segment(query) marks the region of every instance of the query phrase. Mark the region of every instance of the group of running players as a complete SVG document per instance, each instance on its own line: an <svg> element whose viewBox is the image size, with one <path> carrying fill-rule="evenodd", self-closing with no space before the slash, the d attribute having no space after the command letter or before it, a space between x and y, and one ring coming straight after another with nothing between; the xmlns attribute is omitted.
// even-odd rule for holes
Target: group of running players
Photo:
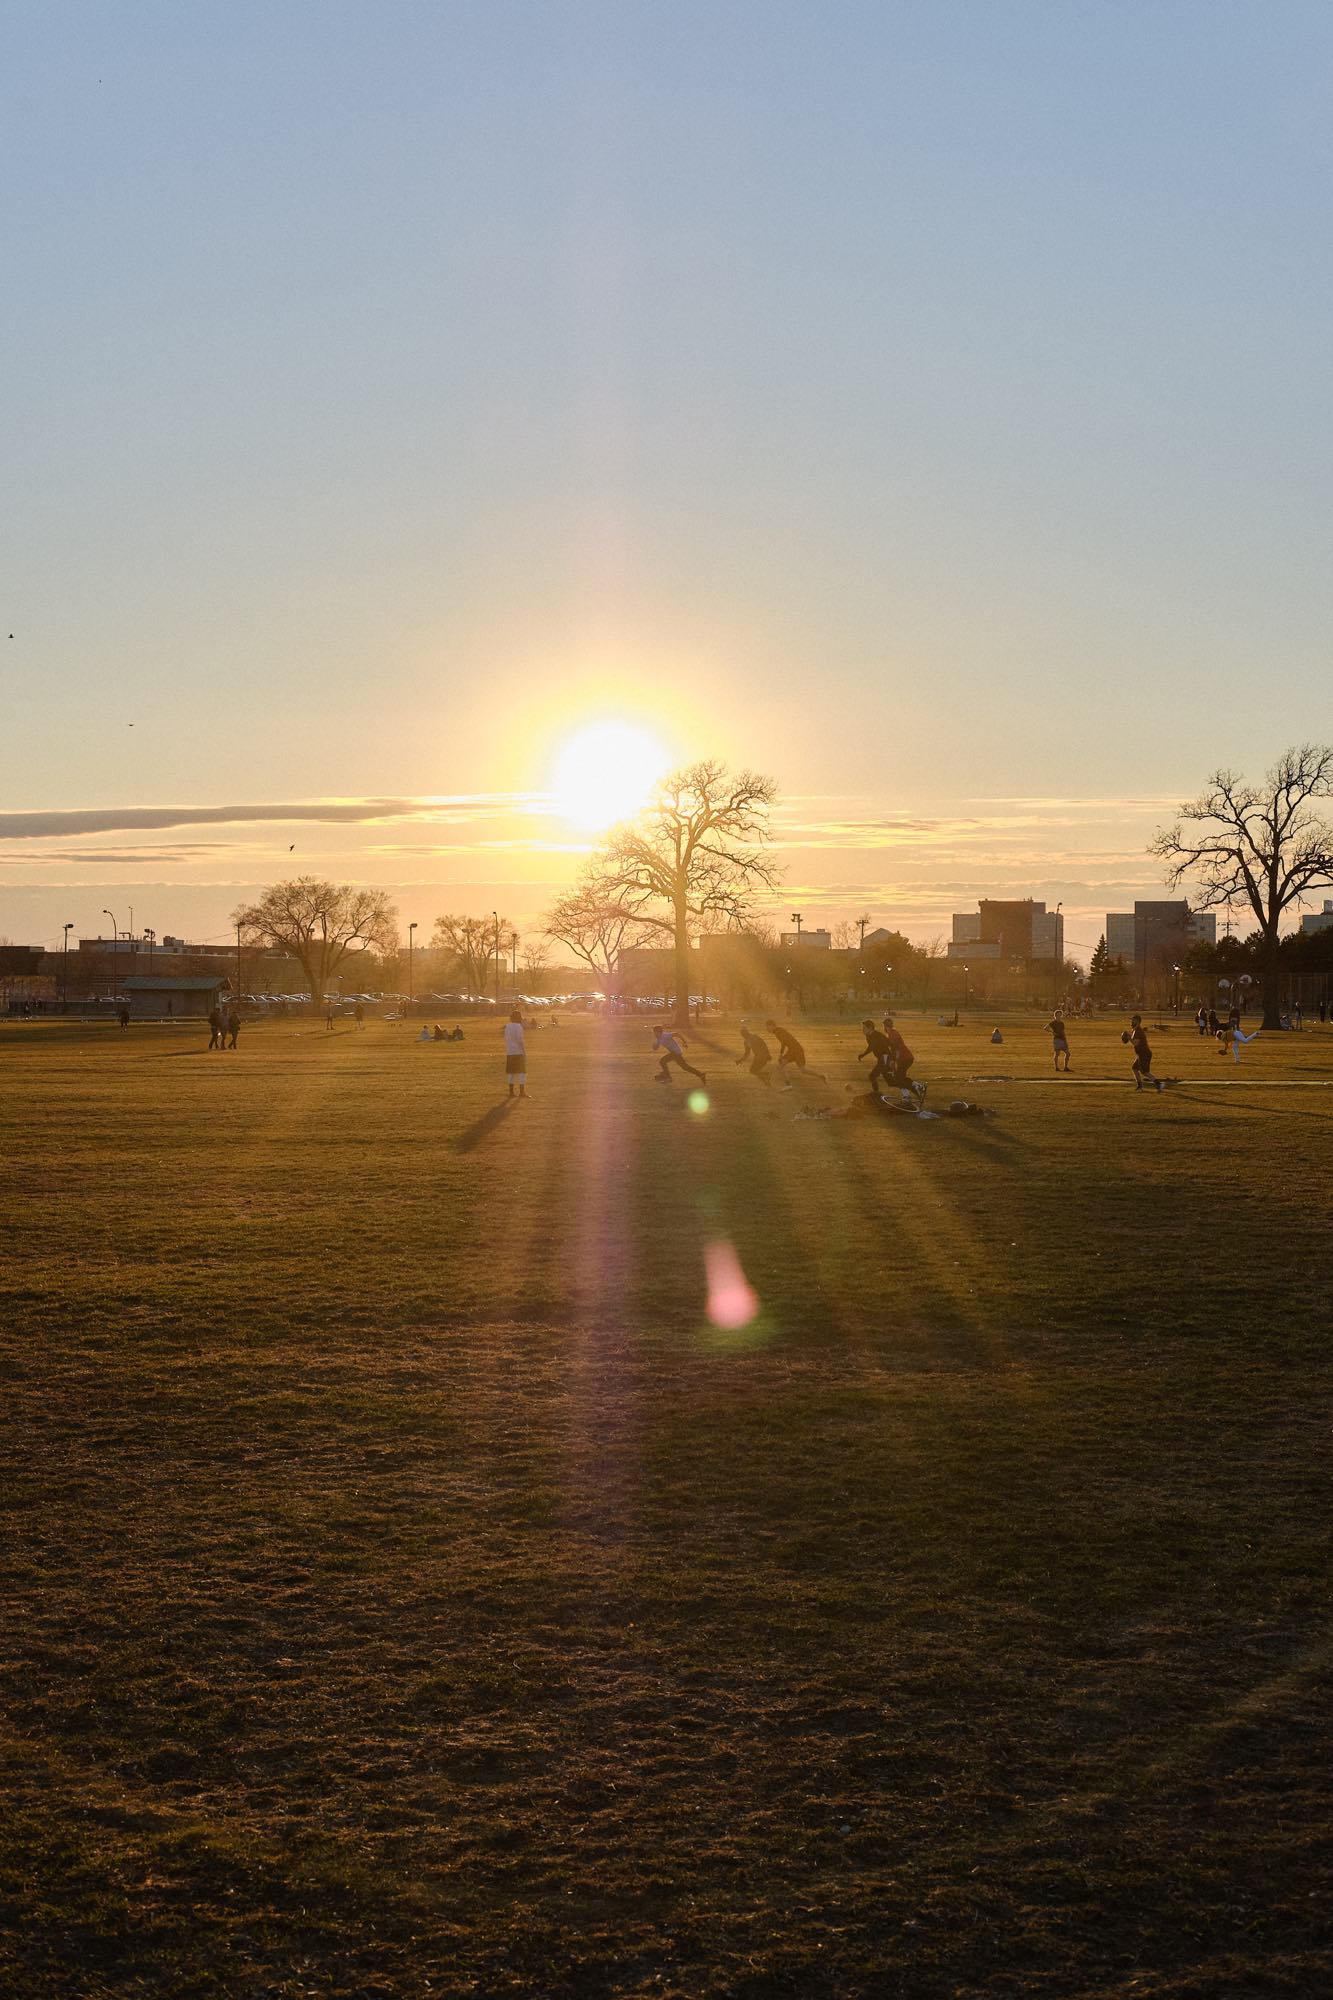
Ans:
<svg viewBox="0 0 1333 2000"><path fill-rule="evenodd" d="M739 1024L743 1047L734 1062L771 1089L774 1073L787 1089L797 1080L827 1082L826 1074L810 1069L803 1046L790 1030L770 1018L762 1024L778 1050L776 1065L769 1042L745 1019ZM908 1079L915 1058L888 1012L879 1027L869 1017L861 1023L866 1042L857 1059L873 1058L869 1079L869 1091L876 1095L881 1087L909 1091L921 1100L928 1086ZM685 1038L679 1030L661 1025L654 1028L654 1051L659 1053L658 1082L669 1083L672 1066L706 1084L706 1073L690 1063L684 1055Z"/></svg>

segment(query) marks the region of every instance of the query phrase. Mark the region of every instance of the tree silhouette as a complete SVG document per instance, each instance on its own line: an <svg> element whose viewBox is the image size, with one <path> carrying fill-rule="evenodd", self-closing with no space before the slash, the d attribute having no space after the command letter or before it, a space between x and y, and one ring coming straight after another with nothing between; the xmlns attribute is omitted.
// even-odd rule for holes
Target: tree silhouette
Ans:
<svg viewBox="0 0 1333 2000"><path fill-rule="evenodd" d="M320 1003L349 952L372 950L384 954L397 951L397 910L383 892L304 876L270 886L255 904L236 909L231 918L244 940L263 948L284 952L299 962L313 1003Z"/></svg>
<svg viewBox="0 0 1333 2000"><path fill-rule="evenodd" d="M719 760L704 760L665 779L644 815L613 832L590 876L603 900L626 911L647 931L671 940L674 950L675 1019L680 1026L689 1024L690 936L706 925L725 930L744 924L758 892L774 887L778 871L763 850L770 838L768 815L777 793L774 780L748 771L733 773Z"/></svg>
<svg viewBox="0 0 1333 2000"><path fill-rule="evenodd" d="M1166 881L1174 888L1188 875L1197 883L1199 907L1248 906L1257 922L1265 1028L1280 1023L1281 922L1285 913L1315 885L1333 880L1333 827L1317 805L1333 796L1333 745L1304 744L1286 750L1256 786L1227 770L1217 771L1200 797L1182 806L1180 821L1159 831L1148 850L1166 864Z"/></svg>

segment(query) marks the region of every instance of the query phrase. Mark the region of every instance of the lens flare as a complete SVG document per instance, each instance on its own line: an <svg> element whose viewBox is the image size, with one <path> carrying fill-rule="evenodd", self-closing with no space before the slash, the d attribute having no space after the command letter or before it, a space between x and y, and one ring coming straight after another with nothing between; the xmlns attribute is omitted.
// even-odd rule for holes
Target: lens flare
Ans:
<svg viewBox="0 0 1333 2000"><path fill-rule="evenodd" d="M710 1108L710 1100L706 1092L699 1088L690 1092L686 1101L689 1110L697 1116L705 1116Z"/></svg>
<svg viewBox="0 0 1333 2000"><path fill-rule="evenodd" d="M760 1299L747 1281L734 1247L723 1238L706 1244L704 1253L707 1288L707 1316L712 1325L725 1331L734 1331L749 1325L760 1311Z"/></svg>

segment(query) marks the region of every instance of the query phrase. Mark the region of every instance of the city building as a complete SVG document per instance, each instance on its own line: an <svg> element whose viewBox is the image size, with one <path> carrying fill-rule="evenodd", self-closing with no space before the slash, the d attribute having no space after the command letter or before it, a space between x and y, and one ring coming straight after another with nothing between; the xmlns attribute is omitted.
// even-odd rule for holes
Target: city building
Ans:
<svg viewBox="0 0 1333 2000"><path fill-rule="evenodd" d="M1216 943L1216 912L1208 911L1192 912L1186 899L1137 899L1131 912L1107 913L1104 932L1109 957L1122 960L1127 967L1141 966L1173 952L1179 953L1198 943Z"/></svg>
<svg viewBox="0 0 1333 2000"><path fill-rule="evenodd" d="M1025 899L981 899L977 913L957 913L951 919L951 939L946 951L950 960L993 959L1026 964L1032 961L1062 962L1064 958L1064 925L1061 910L1048 911L1043 900Z"/></svg>
<svg viewBox="0 0 1333 2000"><path fill-rule="evenodd" d="M1301 917L1300 926L1302 933L1313 934L1333 928L1333 900L1324 899L1322 912L1305 914Z"/></svg>
<svg viewBox="0 0 1333 2000"><path fill-rule="evenodd" d="M831 932L825 928L810 928L781 933L781 944L785 949L806 948L828 950L832 948Z"/></svg>

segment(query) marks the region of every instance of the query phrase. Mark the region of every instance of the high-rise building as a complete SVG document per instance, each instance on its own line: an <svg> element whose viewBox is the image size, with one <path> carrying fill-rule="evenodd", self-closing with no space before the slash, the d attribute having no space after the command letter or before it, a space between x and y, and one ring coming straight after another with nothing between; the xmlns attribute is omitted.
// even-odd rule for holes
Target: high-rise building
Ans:
<svg viewBox="0 0 1333 2000"><path fill-rule="evenodd" d="M1212 911L1192 911L1186 898L1172 899L1136 899L1132 912L1107 912L1104 931L1109 956L1123 961L1128 968L1158 962L1173 953L1181 953L1195 943L1216 943L1216 914Z"/></svg>
<svg viewBox="0 0 1333 2000"><path fill-rule="evenodd" d="M1025 963L1034 960L1061 961L1064 956L1064 919L1059 909L1048 911L1044 902L1025 899L982 899L977 913L958 913L952 916L952 933L947 955L954 960L971 956Z"/></svg>

